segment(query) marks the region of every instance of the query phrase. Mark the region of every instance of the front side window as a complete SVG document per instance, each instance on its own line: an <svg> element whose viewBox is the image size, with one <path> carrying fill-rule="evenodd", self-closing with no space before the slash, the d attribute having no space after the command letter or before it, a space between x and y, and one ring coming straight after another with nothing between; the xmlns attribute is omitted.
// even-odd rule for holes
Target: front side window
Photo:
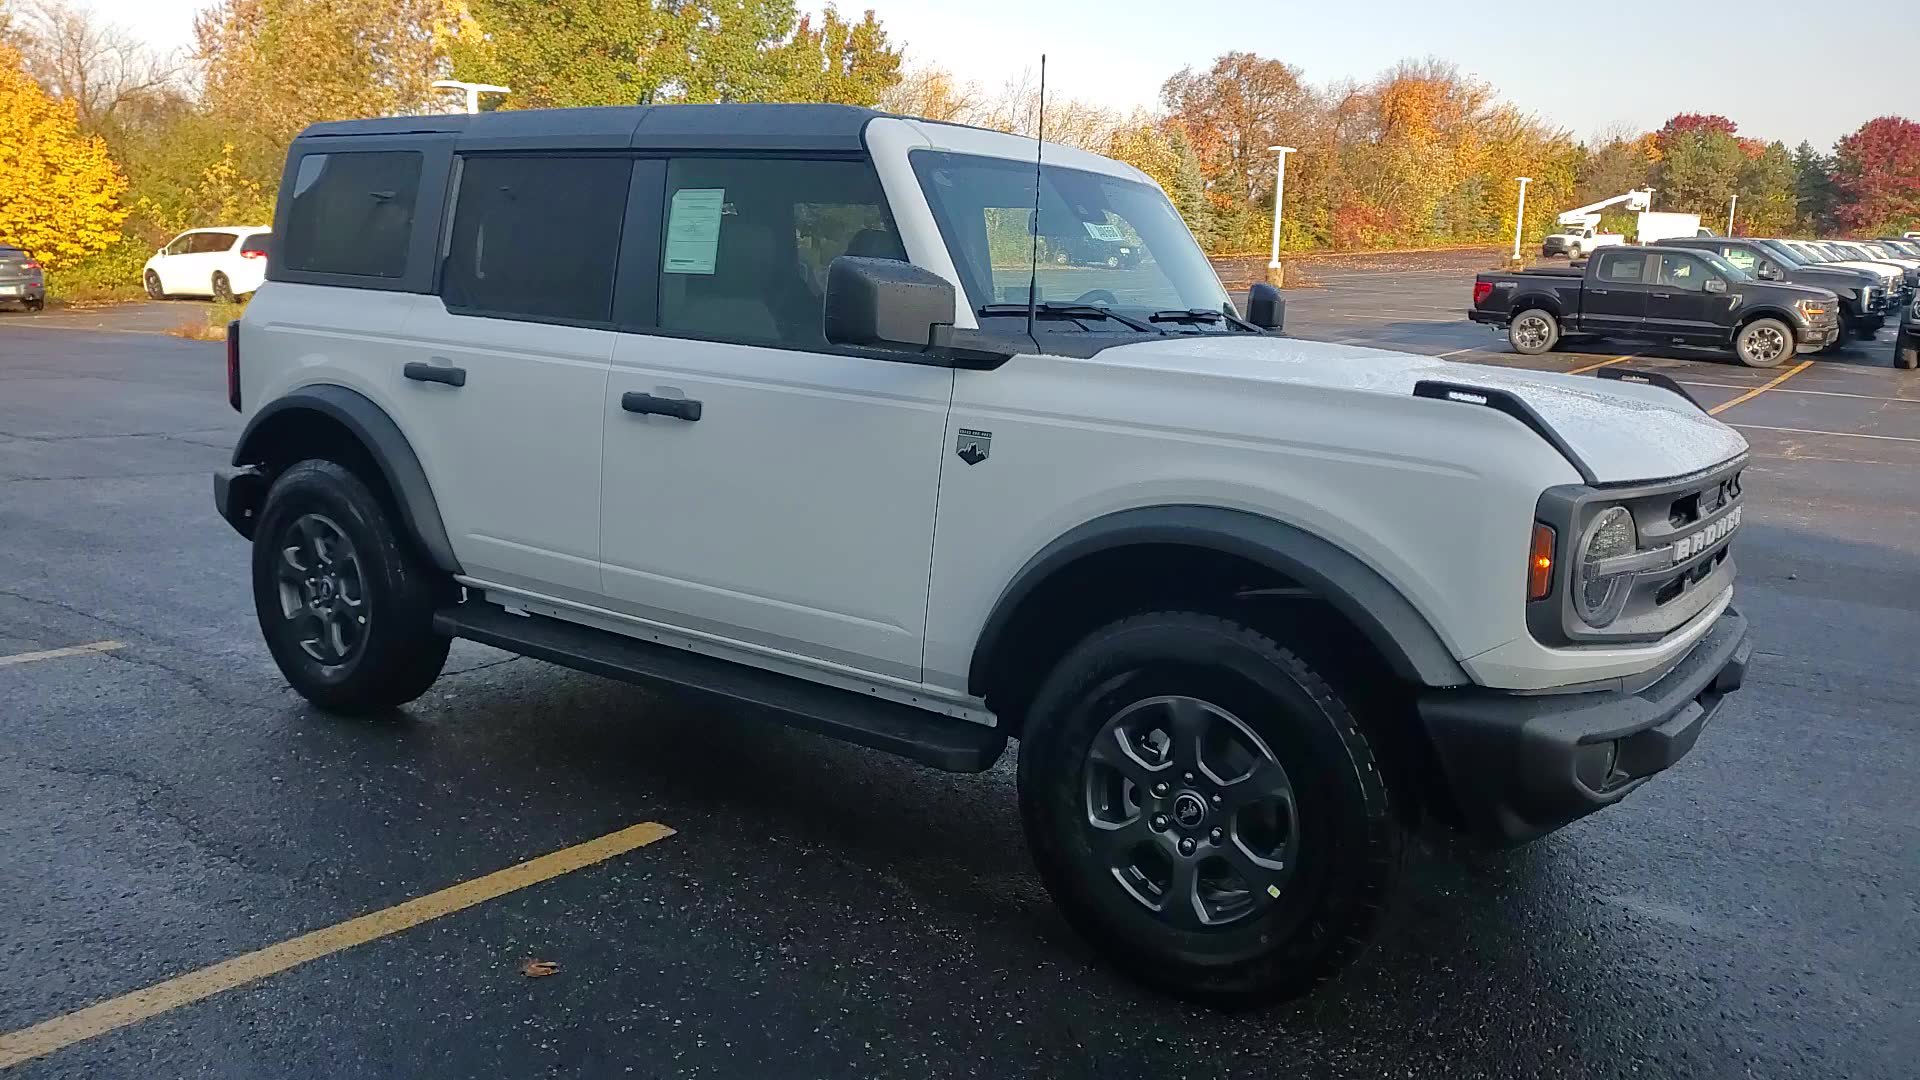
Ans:
<svg viewBox="0 0 1920 1080"><path fill-rule="evenodd" d="M703 337L825 351L824 302L828 265L841 255L902 260L906 257L876 176L865 161L752 158L715 159L683 158L668 162L658 309L661 329Z"/></svg>
<svg viewBox="0 0 1920 1080"><path fill-rule="evenodd" d="M1745 272L1751 274L1757 273L1759 268L1770 265L1753 253L1744 248L1723 246L1720 250L1720 254L1730 263Z"/></svg>
<svg viewBox="0 0 1920 1080"><path fill-rule="evenodd" d="M199 234L190 233L181 235L167 245L165 250L167 255L182 255L190 252Z"/></svg>
<svg viewBox="0 0 1920 1080"><path fill-rule="evenodd" d="M278 263L285 269L305 272L398 279L405 274L424 156L420 151L356 151L307 154L299 159L289 194L286 228Z"/></svg>
<svg viewBox="0 0 1920 1080"><path fill-rule="evenodd" d="M609 321L616 265L632 167L625 158L540 156L473 156L462 161L442 277L441 295L450 311L569 322L602 323Z"/></svg>
<svg viewBox="0 0 1920 1080"><path fill-rule="evenodd" d="M1687 256L1674 254L1660 254L1659 259L1657 285L1688 291L1702 291L1707 274L1705 267L1700 261Z"/></svg>
<svg viewBox="0 0 1920 1080"><path fill-rule="evenodd" d="M1644 272L1645 256L1640 252L1606 253L1602 255L1598 276L1603 281L1619 284L1638 284L1644 282Z"/></svg>
<svg viewBox="0 0 1920 1080"><path fill-rule="evenodd" d="M1037 304L1086 305L1106 309L1137 323L1158 313L1229 312L1229 301L1213 269L1174 208L1158 189L1143 183L1089 171L973 155L922 150L913 152L911 162L960 276L968 300L982 319L1024 317L998 308L1003 305L1026 307L1031 282ZM1125 322L1102 320L1083 322L1050 320L1043 329L1126 330ZM1033 229L1036 176L1040 184L1038 227ZM1224 318L1213 327L1227 330Z"/></svg>

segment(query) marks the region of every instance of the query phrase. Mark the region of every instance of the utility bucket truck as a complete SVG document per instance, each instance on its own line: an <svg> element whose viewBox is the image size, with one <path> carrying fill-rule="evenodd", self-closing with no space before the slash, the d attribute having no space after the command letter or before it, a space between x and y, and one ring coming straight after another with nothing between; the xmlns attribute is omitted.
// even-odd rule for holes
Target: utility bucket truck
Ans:
<svg viewBox="0 0 1920 1080"><path fill-rule="evenodd" d="M1542 256L1565 254L1571 259L1581 258L1598 248L1626 243L1622 234L1598 232L1602 210L1622 204L1630 211L1645 211L1650 205L1652 189L1639 189L1561 213L1557 220L1563 230L1543 238Z"/></svg>

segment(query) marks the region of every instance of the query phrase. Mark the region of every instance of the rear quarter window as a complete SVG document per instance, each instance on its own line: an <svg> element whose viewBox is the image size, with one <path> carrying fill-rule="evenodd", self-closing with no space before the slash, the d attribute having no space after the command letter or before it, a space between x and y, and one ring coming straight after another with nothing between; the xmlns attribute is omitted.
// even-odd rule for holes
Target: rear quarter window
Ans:
<svg viewBox="0 0 1920 1080"><path fill-rule="evenodd" d="M286 222L275 258L285 268L298 271L396 280L405 274L424 160L422 152L408 150L310 153L298 159L289 189Z"/></svg>

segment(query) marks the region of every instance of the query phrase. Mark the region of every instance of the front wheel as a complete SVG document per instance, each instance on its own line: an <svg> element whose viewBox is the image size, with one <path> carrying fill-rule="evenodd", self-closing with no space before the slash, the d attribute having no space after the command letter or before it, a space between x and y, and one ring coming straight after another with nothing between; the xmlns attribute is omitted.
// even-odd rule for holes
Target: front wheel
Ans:
<svg viewBox="0 0 1920 1080"><path fill-rule="evenodd" d="M1024 825L1041 877L1068 921L1106 957L1138 979L1173 993L1227 1004L1302 994L1341 969L1355 956L1382 912L1401 865L1402 835L1371 747L1338 693L1299 656L1257 631L1226 619L1193 613L1166 612L1126 618L1094 633L1061 659L1036 696L1021 740L1018 779Z"/></svg>
<svg viewBox="0 0 1920 1080"><path fill-rule="evenodd" d="M387 510L359 477L334 461L310 460L291 466L276 479L268 493L254 533L252 573L256 613L271 654L292 687L323 710L348 715L383 711L418 698L437 678L448 654L450 639L432 632L431 619L441 579L400 540Z"/></svg>
<svg viewBox="0 0 1920 1080"><path fill-rule="evenodd" d="M1774 368L1795 354L1796 348L1791 328L1780 320L1765 318L1754 321L1741 328L1735 337L1734 350L1737 357L1746 366L1758 368Z"/></svg>
<svg viewBox="0 0 1920 1080"><path fill-rule="evenodd" d="M149 269L144 273L143 282L146 295L153 300L162 300L166 298L166 294L163 289L161 280L155 271Z"/></svg>
<svg viewBox="0 0 1920 1080"><path fill-rule="evenodd" d="M1516 351L1525 355L1538 355L1552 350L1560 340L1561 333L1558 321L1551 313L1541 309L1527 309L1514 317L1509 326L1509 342Z"/></svg>
<svg viewBox="0 0 1920 1080"><path fill-rule="evenodd" d="M1896 346L1895 360L1896 366L1901 369L1912 370L1920 367L1920 345Z"/></svg>

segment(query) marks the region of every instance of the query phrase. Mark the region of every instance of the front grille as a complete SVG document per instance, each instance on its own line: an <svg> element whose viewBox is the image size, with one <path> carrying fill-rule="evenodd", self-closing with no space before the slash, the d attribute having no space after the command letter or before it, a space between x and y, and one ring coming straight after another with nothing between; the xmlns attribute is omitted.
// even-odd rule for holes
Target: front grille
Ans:
<svg viewBox="0 0 1920 1080"><path fill-rule="evenodd" d="M1712 603L1732 581L1731 533L1737 531L1744 502L1742 457L1696 475L1658 483L1604 487L1576 485L1552 489L1542 496L1536 516L1556 529L1559 550L1556 585L1548 599L1528 603L1528 624L1536 639L1549 646L1654 641L1684 625ZM1620 574L1625 599L1615 598L1619 614L1604 628L1594 628L1580 617L1573 602L1582 542L1600 515L1615 506L1625 507L1635 522L1636 551L1610 563L1632 566L1631 574Z"/></svg>

